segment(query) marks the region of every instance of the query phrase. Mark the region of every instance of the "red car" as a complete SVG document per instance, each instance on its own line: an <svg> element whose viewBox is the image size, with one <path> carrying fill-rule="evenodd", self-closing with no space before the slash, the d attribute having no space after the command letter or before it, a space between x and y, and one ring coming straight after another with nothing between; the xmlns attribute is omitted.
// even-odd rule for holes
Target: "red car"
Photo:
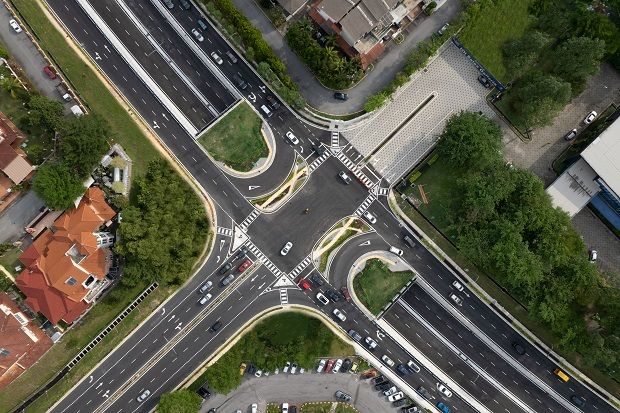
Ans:
<svg viewBox="0 0 620 413"><path fill-rule="evenodd" d="M249 259L245 259L241 265L239 265L238 270L239 273L243 273L252 263Z"/></svg>
<svg viewBox="0 0 620 413"><path fill-rule="evenodd" d="M311 285L310 284L306 279L302 279L300 282L300 286L305 290L307 290L311 289Z"/></svg>
<svg viewBox="0 0 620 413"><path fill-rule="evenodd" d="M334 359L329 359L325 368L325 373L329 373L331 372L334 365L335 361Z"/></svg>
<svg viewBox="0 0 620 413"><path fill-rule="evenodd" d="M45 66L43 69L44 73L49 77L49 79L53 80L57 78L57 75L54 69L50 66Z"/></svg>
<svg viewBox="0 0 620 413"><path fill-rule="evenodd" d="M352 300L348 289L346 286L342 286L340 290L344 298L348 301Z"/></svg>

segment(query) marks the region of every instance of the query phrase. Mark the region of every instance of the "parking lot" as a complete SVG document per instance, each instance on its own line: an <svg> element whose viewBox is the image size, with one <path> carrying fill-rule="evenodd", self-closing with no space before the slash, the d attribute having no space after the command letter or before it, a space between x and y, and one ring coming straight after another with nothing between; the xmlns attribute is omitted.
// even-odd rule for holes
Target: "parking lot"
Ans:
<svg viewBox="0 0 620 413"><path fill-rule="evenodd" d="M234 412L240 409L243 413L250 412L250 406L253 402L258 404L258 411L262 413L266 412L267 403L286 403L299 406L303 403L317 401L336 401L335 392L340 389L352 396L352 404L361 412L378 412L401 411L393 408L384 396L374 389L374 385L369 380L361 379L358 374L337 374L329 373L319 374L312 372L308 373L295 375L285 374L271 375L267 377L245 379L238 388L226 395L215 394L204 403L200 412L205 413L210 409L216 408L218 412Z"/></svg>
<svg viewBox="0 0 620 413"><path fill-rule="evenodd" d="M477 80L478 72L474 65L451 43L446 43L442 51L425 70L418 72L409 83L396 93L392 101L379 111L372 120L355 129L344 132L344 136L383 177L392 183L396 181L416 164L433 147L442 131L446 120L453 114L463 110L481 112L493 117L493 112L486 104L484 97L488 91Z"/></svg>

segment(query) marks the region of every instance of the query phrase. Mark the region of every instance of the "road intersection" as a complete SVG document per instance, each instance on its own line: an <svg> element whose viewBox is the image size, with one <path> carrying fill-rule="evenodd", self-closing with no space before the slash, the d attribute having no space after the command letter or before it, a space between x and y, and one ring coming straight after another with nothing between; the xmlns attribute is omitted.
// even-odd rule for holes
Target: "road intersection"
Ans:
<svg viewBox="0 0 620 413"><path fill-rule="evenodd" d="M218 167L196 141L197 136L244 97L259 114L261 105L266 105L269 88L211 25L202 32L204 42L195 41L191 33L200 14L195 4L191 10L167 9L157 0L48 0L48 5L57 18L208 196L216 206L214 251L190 280L99 365L52 408L51 412L122 412L151 411L157 404L158 396L177 387L259 314L293 305L312 309L345 332L352 328L364 335L383 337L373 354L361 346L356 348L411 393L421 385L431 392L431 402L444 401L454 412L580 411L568 401L572 394L583 395L597 412L614 412L613 408L577 380L565 385L550 375L555 363L533 346L528 347L527 357L512 358L511 343L521 335L471 292L458 310L445 300L456 276L419 242L412 248L402 241L404 235L416 236L391 212L387 200L387 186L371 166L354 163L360 156L338 132L323 130L301 120L284 105L266 120L276 139L272 165L261 173L247 178L233 177ZM355 301L331 303L324 307L315 302L316 290L301 290L296 284L311 273L318 274L310 257L318 239L337 222L347 217L360 217L368 209L378 220L369 233L354 237L336 252L327 278L334 287L350 284L351 269L358 256L394 245L406 251L402 257L424 282L414 283L380 319L368 316ZM309 176L301 189L274 213L261 212L249 202L249 198L269 194L284 182L295 163L295 152L308 159ZM419 373L399 378L378 359L385 353L400 364L419 357L429 361ZM198 305L198 289L207 279L214 283L213 298L204 306ZM223 57L229 52L237 56L238 63L214 64L210 59L212 51ZM456 392L451 399L441 399L434 384L444 381ZM242 243L252 264L243 274L235 270L245 258L236 256ZM358 180L347 186L336 177L341 170L349 170ZM236 90L229 80L236 73L249 84L248 90ZM295 147L285 141L285 132L292 131L301 141ZM341 324L330 315L335 307L344 313L348 320ZM328 156L313 154L311 145L323 144L328 150ZM226 287L220 286L220 277L233 272L236 279ZM278 252L287 241L294 243L291 252L283 257ZM135 398L147 388L152 394L140 404ZM493 344L481 339L481 331L493 335ZM451 334L462 328L468 334L457 339ZM222 329L209 331L216 320L222 322ZM219 270L227 262L233 267L223 275ZM438 332L450 341L440 339Z"/></svg>

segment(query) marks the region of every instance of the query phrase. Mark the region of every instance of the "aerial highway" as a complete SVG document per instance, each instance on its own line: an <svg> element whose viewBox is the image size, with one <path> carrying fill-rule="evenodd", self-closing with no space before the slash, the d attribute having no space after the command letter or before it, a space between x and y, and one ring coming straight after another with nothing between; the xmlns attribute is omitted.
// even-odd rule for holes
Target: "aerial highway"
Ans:
<svg viewBox="0 0 620 413"><path fill-rule="evenodd" d="M161 394L175 389L256 315L294 305L312 308L346 333L351 328L380 342L368 357L383 371L391 370L379 360L384 353L398 364L417 359L410 348L414 347L460 387L450 399L443 399L435 388L438 370L421 366L420 372L400 378L413 390L422 385L429 391L432 404L442 400L455 412L617 411L577 379L563 384L553 376L554 362L532 345L464 285L461 307L446 300L458 278L414 236L410 229L391 212L381 180L370 168L358 168L338 150L347 144L342 137L303 120L290 111L223 38L194 5L190 10L167 9L157 0L48 0L47 4L65 28L214 203L217 230L213 250L196 275L50 410L54 412L132 412L153 410ZM275 139L271 164L257 175L246 178L232 175L212 160L196 141L197 136L243 99L260 112L269 94L282 105L265 120ZM315 300L316 292L331 285L337 289L348 284L352 265L362 254L388 250L393 245L405 251L402 258L417 273L418 280L379 318L369 317L354 300L322 305ZM368 210L378 219L371 232L350 239L334 257L328 274L318 274L310 257L318 239L342 218L361 215ZM260 212L247 199L270 193L285 180L294 164L296 153L312 166L307 182L287 203L271 213ZM326 278L324 286L308 290L299 289L298 282L312 273ZM205 282L212 281L211 299L201 306L198 290ZM191 32L200 17L208 26L201 42ZM588 409L580 410L569 402L573 393L585 397ZM359 178L348 185L337 177L341 170ZM512 343L518 339L527 350L526 355L515 355ZM348 318L342 323L331 316L333 308L339 308ZM247 89L239 89L232 79L236 73L248 83ZM283 138L291 130L301 142L293 146ZM294 243L290 253L283 257L279 250L287 241ZM135 399L146 388L152 393L143 403ZM403 241L404 234L415 238L417 244L412 248ZM320 157L311 147L322 144L328 151ZM220 283L229 274L236 276L228 285ZM398 333L394 337L383 326L388 325ZM227 57L227 51L237 57L234 64ZM212 56L213 52L222 58L221 65Z"/></svg>

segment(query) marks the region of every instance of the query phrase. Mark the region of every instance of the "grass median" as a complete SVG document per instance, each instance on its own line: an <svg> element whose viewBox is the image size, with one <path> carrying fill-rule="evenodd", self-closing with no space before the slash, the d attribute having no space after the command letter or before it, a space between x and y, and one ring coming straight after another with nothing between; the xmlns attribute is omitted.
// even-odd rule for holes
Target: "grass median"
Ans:
<svg viewBox="0 0 620 413"><path fill-rule="evenodd" d="M246 172L251 170L259 159L267 157L268 153L268 148L261 132L262 120L251 108L247 103L243 102L222 118L210 129L197 140L203 146L212 157L239 172Z"/></svg>
<svg viewBox="0 0 620 413"><path fill-rule="evenodd" d="M351 405L346 403L338 402L320 402L318 403L306 403L301 406L300 413L358 413L358 410Z"/></svg>
<svg viewBox="0 0 620 413"><path fill-rule="evenodd" d="M360 274L356 275L353 281L353 288L357 296L368 310L374 315L378 315L386 304L388 304L391 300L414 276L413 272L407 271L391 272L386 263L378 259L371 259L366 262L365 266Z"/></svg>

